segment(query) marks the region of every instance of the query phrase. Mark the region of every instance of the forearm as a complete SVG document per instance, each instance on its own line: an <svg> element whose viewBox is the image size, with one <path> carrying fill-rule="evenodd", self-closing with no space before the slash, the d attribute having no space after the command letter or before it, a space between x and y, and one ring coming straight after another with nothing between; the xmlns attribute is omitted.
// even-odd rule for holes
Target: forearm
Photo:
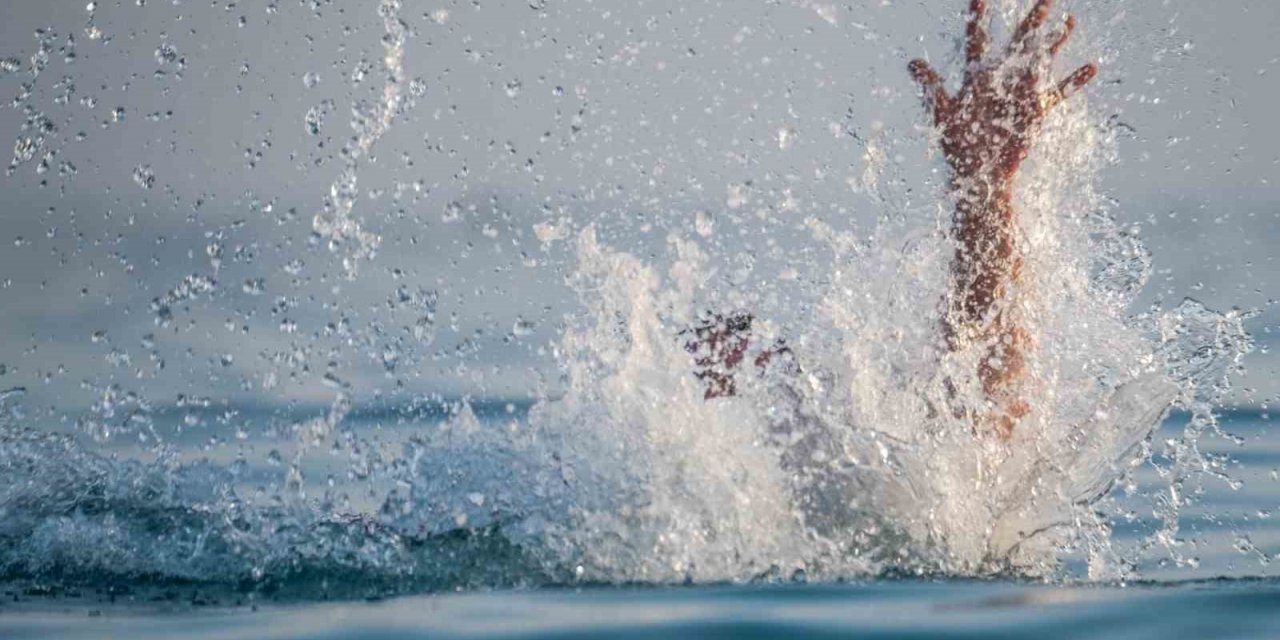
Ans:
<svg viewBox="0 0 1280 640"><path fill-rule="evenodd" d="M981 421L1006 439L1011 434L1015 423L1030 410L1024 399L1025 355L1031 342L1011 305L1021 271L1022 257L1015 241L1016 217L1012 194L1012 180L958 178L953 182L956 210L953 222L957 245L952 265L952 281L945 318L948 345L955 352L977 344L986 346L977 371L985 394L995 404L995 410Z"/></svg>
<svg viewBox="0 0 1280 640"><path fill-rule="evenodd" d="M1097 65L1085 64L1057 84L1042 86L1043 75L1071 35L1076 23L1069 15L1061 28L1049 35L1043 31L1053 0L1039 0L1015 30L1003 58L994 58L988 53L987 1L971 0L966 30L964 82L954 95L945 88L943 78L924 59L913 60L907 67L922 89L922 97L939 131L942 150L955 175L951 182L957 206L952 226L957 243L944 321L948 345L953 352L968 351L973 345L986 345L978 371L987 397L996 407L980 421L1007 437L1029 406L1022 400L1026 376L1023 358L1033 343L1023 327L1015 298L1023 260L1015 241L1016 215L1013 205L1013 178L1029 153L1036 133L1052 108L1089 82L1097 74Z"/></svg>
<svg viewBox="0 0 1280 640"><path fill-rule="evenodd" d="M953 348L972 341L990 337L999 331L997 319L993 313L1009 295L1012 286L1020 276L1022 258L1014 241L1016 214L1013 204L1011 181L980 176L957 178L953 183L956 205L953 224L957 245L952 265L952 283L947 316L948 332Z"/></svg>

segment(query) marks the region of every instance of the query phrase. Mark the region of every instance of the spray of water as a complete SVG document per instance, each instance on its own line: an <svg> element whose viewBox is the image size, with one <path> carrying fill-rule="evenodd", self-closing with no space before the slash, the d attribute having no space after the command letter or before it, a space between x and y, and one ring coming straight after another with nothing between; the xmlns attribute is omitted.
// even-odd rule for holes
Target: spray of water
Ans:
<svg viewBox="0 0 1280 640"><path fill-rule="evenodd" d="M403 59L408 30L399 17L401 2L397 0L381 0L377 10L384 24L385 34L381 40L384 51L383 63L385 80L379 100L375 105L361 99L353 106L351 125L356 135L342 148L343 169L331 185L323 209L313 219L313 230L328 240L331 251L342 251L344 268L350 276L356 272L359 262L373 257L380 241L379 235L365 229L352 214L359 195L358 178L361 162L368 156L374 145L390 128L394 119L402 110Z"/></svg>
<svg viewBox="0 0 1280 640"><path fill-rule="evenodd" d="M356 515L327 496L306 496L301 471L307 452L331 441L352 407L342 394L324 418L294 425L298 445L281 491L256 499L244 495L238 467L188 462L171 450L146 463L115 460L66 437L26 430L16 408L18 389L0 395L0 576L182 580L258 585L333 576L410 589L581 581L658 583L845 577L897 573L1053 575L1066 555L1084 556L1095 579L1126 578L1143 554L1162 553L1184 562L1177 520L1193 485L1218 473L1196 447L1200 435L1217 427L1211 410L1251 346L1239 314L1219 314L1190 299L1171 309L1132 314L1130 304L1149 276L1150 258L1140 241L1118 225L1091 185L1114 155L1114 142L1079 99L1054 112L1018 186L1019 238L1028 257L1019 301L1036 344L1029 361L1032 409L1009 441L979 436L965 416L987 401L975 376L979 354L947 351L939 329L952 244L946 195L933 218L887 218L868 236L810 220L808 255L830 256L823 279L796 283L791 300L809 300L800 312L766 296L727 295L714 275L716 228L700 224L696 237L669 236L666 256L645 259L604 242L596 225L581 225L572 246L577 263L569 282L582 304L559 340L556 354L567 384L564 394L540 401L524 419L482 420L462 402L442 424L423 428L394 453L359 458L351 473L384 482L377 512ZM382 0L386 82L377 105L358 104L342 170L312 228L343 253L348 272L373 255L379 240L353 217L360 164L402 108L404 28L397 0ZM708 400L682 335L709 308L730 299L756 316L756 347L785 338L794 361L740 373L736 395ZM1115 509L1106 496L1142 465L1157 465L1168 487L1149 498L1163 526L1135 548L1119 548L1108 533ZM1182 435L1154 445L1150 436L1175 406L1192 415ZM347 433L351 449L373 449Z"/></svg>

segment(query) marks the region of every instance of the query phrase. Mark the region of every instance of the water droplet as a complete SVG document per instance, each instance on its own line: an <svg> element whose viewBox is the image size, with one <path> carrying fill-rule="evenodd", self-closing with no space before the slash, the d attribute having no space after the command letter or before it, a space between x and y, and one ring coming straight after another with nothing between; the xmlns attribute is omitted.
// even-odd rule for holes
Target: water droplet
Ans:
<svg viewBox="0 0 1280 640"><path fill-rule="evenodd" d="M512 333L516 336L523 337L532 334L536 327L536 323L519 316L513 326Z"/></svg>
<svg viewBox="0 0 1280 640"><path fill-rule="evenodd" d="M138 165L133 172L133 179L136 184L144 189L150 189L154 186L155 180L155 176L152 168L148 165Z"/></svg>
<svg viewBox="0 0 1280 640"><path fill-rule="evenodd" d="M442 215L442 221L447 223L450 222L454 222L460 219L463 208L461 204L455 201L447 204Z"/></svg>
<svg viewBox="0 0 1280 640"><path fill-rule="evenodd" d="M714 221L710 213L704 210L699 210L695 216L695 230L700 236L706 238L711 236L714 230Z"/></svg>
<svg viewBox="0 0 1280 640"><path fill-rule="evenodd" d="M791 148L795 141L796 137L796 129L789 127L778 128L777 135L779 149L784 150Z"/></svg>
<svg viewBox="0 0 1280 640"><path fill-rule="evenodd" d="M308 88L314 88L320 83L321 77L319 73L315 72L306 72L302 79L304 86Z"/></svg>
<svg viewBox="0 0 1280 640"><path fill-rule="evenodd" d="M162 42L154 53L157 63L163 65L169 65L179 62L179 55L177 49L167 42Z"/></svg>

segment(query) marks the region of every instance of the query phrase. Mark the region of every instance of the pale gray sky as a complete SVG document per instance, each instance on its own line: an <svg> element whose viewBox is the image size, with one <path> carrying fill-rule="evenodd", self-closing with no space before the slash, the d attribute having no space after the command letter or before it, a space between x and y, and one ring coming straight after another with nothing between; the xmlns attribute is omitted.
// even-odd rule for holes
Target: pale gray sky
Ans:
<svg viewBox="0 0 1280 640"><path fill-rule="evenodd" d="M241 402L324 401L334 394L323 378L330 371L364 401L380 393L403 399L427 392L520 395L553 373L545 347L574 301L560 282L569 257L562 244L545 251L531 227L560 217L630 232L618 242L640 254L658 246L667 229L691 231L697 210L723 216L730 188L749 183L748 195L763 206L793 198L800 210L834 223L870 227L887 205L849 192L845 177L861 171L859 143L879 127L901 166L887 190L898 212L919 211L937 197L920 112L904 63L921 54L954 71L961 0L871 1L405 1L401 16L411 30L404 58L405 74L426 86L361 168L356 216L385 239L380 255L349 282L322 242L312 247L311 221L338 172L353 101L378 99L382 26L374 1L205 2L166 0L104 2L0 0L0 58L14 58L19 68L0 77L0 128L8 141L30 137L45 119L53 128L39 152L0 184L0 387L28 386L32 408L82 411L111 383L161 406L192 396ZM1280 126L1271 118L1280 94L1280 7L1270 0L1075 1L1062 3L1082 20L1068 63L1100 57L1104 71L1090 91L1094 118L1123 123L1119 160L1100 180L1126 222L1140 223L1158 267L1145 298L1261 309L1251 326L1264 345L1276 343L1280 271L1272 244L1280 239ZM217 290L174 305L169 326L157 326L152 302L178 290L188 276L217 279ZM1243 402L1260 402L1280 392L1275 358L1257 354ZM740 254L763 250L763 238L784 238L799 220L780 213L775 220L746 222ZM436 338L429 345L413 333L426 290L438 291ZM30 70L41 28L47 35L48 63L37 77ZM510 335L519 317L536 325L530 335ZM312 109L325 115L314 136L305 119ZM781 149L776 134L794 130L796 143ZM221 265L211 265L209 245L221 245ZM43 174L37 168L45 152L54 152Z"/></svg>

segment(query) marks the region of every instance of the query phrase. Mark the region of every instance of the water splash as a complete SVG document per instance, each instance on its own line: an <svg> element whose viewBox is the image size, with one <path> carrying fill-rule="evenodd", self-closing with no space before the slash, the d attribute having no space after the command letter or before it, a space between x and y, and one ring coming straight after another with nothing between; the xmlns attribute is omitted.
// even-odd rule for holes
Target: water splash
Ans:
<svg viewBox="0 0 1280 640"><path fill-rule="evenodd" d="M330 249L343 253L343 266L348 275L354 275L361 260L372 258L380 242L379 236L367 230L352 214L359 194L358 179L361 162L369 153L374 145L390 128L395 118L403 109L402 96L404 46L410 32L399 17L401 0L382 0L377 8L386 33L380 41L385 53L382 62L386 75L379 102L375 104L360 100L352 108L352 127L356 134L342 149L343 169L331 185L322 211L313 218L313 231L328 239ZM321 116L319 111L307 114L308 127L318 131ZM363 72L357 72L357 80L363 77Z"/></svg>
<svg viewBox="0 0 1280 640"><path fill-rule="evenodd" d="M934 216L888 216L868 235L807 219L807 254L828 256L822 279L797 280L787 301L723 290L716 251L726 226L699 212L691 238L674 232L657 257L612 247L596 225L579 225L570 282L582 305L554 347L567 387L563 395L539 401L526 418L481 419L466 401L450 407L447 421L419 425L399 450L388 451L347 423L353 409L347 383L329 369L323 379L340 392L321 416L287 423L289 451L267 454L284 469L279 483L247 496L241 458L229 464L192 461L155 434L153 422L119 418L150 407L111 384L101 386L91 433L106 442L117 431L147 431L154 461L122 462L70 438L27 430L15 406L21 391L0 392L0 576L81 581L132 579L185 580L235 585L316 584L316 576L370 584L374 590L541 584L829 579L895 573L1056 575L1066 552L1084 554L1093 578L1126 578L1142 555L1160 553L1189 564L1178 523L1199 482L1225 478L1220 465L1199 451L1199 438L1218 428L1212 411L1251 346L1239 313L1218 314L1191 300L1172 310L1132 315L1128 308L1150 275L1151 257L1135 233L1120 228L1091 185L1114 155L1114 144L1078 100L1056 114L1018 194L1028 263L1024 314L1039 341L1030 365L1037 403L1011 443L979 438L962 416L983 405L973 353L948 354L939 340L939 308L952 248L945 206ZM379 238L353 216L362 164L405 106L403 58L407 33L397 0L382 0L385 83L378 103L358 102L340 174L312 228L340 254L349 276L378 249ZM751 309L761 345L785 338L796 358L792 365L743 374L737 396L707 401L679 333L726 303ZM1161 520L1160 529L1131 548L1121 548L1111 539L1109 491L1146 465L1163 473L1166 489L1146 497ZM376 488L373 508L361 511L327 490L311 491L306 462L324 449L349 455L348 474ZM175 309L224 290L210 277L192 275L151 302L156 325L169 326ZM406 289L396 297L415 311L411 335L425 345L436 340L437 292ZM866 144L867 172L858 187L877 192L888 155L879 137ZM1149 436L1174 406L1192 414L1181 437L1154 444ZM545 242L575 238L570 220L534 228ZM776 130L779 150L793 152L807 142L789 125ZM34 159L42 144L37 136L19 140L14 166ZM329 105L307 114L307 130L318 135ZM42 39L31 74L44 70L52 45ZM156 62L181 66L178 52L163 45ZM798 2L832 23L834 12L824 3ZM748 202L746 186L729 190L730 209ZM150 190L156 176L141 164L134 181ZM514 80L504 88L513 99L529 93ZM37 112L28 113L32 132L45 127ZM208 250L216 274L222 249ZM261 294L260 279L243 292Z"/></svg>

